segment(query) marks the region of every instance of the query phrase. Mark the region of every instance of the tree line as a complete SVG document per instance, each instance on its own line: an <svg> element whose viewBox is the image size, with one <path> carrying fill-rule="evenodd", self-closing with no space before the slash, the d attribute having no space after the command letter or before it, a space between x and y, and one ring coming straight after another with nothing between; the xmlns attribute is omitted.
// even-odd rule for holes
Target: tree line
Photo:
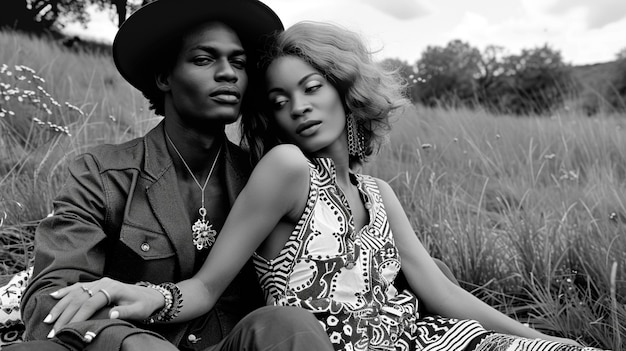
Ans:
<svg viewBox="0 0 626 351"><path fill-rule="evenodd" d="M398 59L386 59L385 63L398 69L409 84L409 96L413 101L428 106L463 107L481 107L497 113L521 115L536 115L549 114L580 94L583 89L571 65L565 63L560 52L546 45L531 49L525 49L519 54L507 54L503 47L489 46L482 51L461 40L452 40L445 46L428 46L416 63L410 64ZM35 33L46 33L59 34L66 24L76 22L86 25L90 21L88 8L92 7L99 11L106 11L112 14L112 21L115 16L120 27L129 13L153 0L3 0L0 6L0 27ZM604 110L626 112L626 48L618 54L614 72L603 87L583 103L583 108L589 115Z"/></svg>
<svg viewBox="0 0 626 351"><path fill-rule="evenodd" d="M122 24L129 13L142 6L155 0L2 0L0 6L0 28L7 27L13 29L34 33L51 32L58 32L68 23L79 23L86 26L90 19L88 8L92 7L99 11L108 11L116 14L118 26Z"/></svg>
<svg viewBox="0 0 626 351"><path fill-rule="evenodd" d="M445 46L428 46L423 52L420 59L412 65L397 59L387 59L384 63L398 69L409 85L409 96L415 102L428 106L461 107L481 107L496 113L520 115L545 115L563 107L566 102L575 99L583 88L574 73L574 68L565 62L560 52L546 45L531 49L524 49L518 54L506 54L504 48L497 46L488 46L482 51L461 40L452 40ZM626 48L618 54L615 72L600 92L603 109L613 111L626 111ZM585 111L588 115L599 111L598 106L591 106L589 102L584 102Z"/></svg>

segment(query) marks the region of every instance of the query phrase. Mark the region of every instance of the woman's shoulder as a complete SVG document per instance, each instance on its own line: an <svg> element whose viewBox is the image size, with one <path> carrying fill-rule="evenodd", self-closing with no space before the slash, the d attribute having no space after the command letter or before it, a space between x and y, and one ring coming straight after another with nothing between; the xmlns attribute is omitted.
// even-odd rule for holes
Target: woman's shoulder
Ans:
<svg viewBox="0 0 626 351"><path fill-rule="evenodd" d="M376 185L380 194L384 198L391 196L395 196L395 194L391 186L385 181L379 178L377 178L372 176L368 176Z"/></svg>
<svg viewBox="0 0 626 351"><path fill-rule="evenodd" d="M304 176L308 177L309 173L309 162L307 158L297 146L290 144L282 144L274 147L263 156L257 165L255 169L266 171L278 177L285 177L287 178L297 176L297 177Z"/></svg>

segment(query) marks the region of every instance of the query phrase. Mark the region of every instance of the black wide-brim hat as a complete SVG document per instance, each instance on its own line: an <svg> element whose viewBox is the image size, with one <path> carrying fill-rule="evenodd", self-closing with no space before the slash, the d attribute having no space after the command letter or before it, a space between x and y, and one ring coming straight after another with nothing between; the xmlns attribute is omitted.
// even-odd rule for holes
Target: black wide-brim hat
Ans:
<svg viewBox="0 0 626 351"><path fill-rule="evenodd" d="M114 62L121 75L132 85L143 92L156 88L154 78L155 61L162 58L163 50L171 47L174 40L180 40L184 33L203 22L218 21L230 26L237 33L250 60L255 60L266 41L272 33L283 30L283 24L275 12L266 5L257 0L156 0L135 11L120 27L114 40L112 48Z"/></svg>

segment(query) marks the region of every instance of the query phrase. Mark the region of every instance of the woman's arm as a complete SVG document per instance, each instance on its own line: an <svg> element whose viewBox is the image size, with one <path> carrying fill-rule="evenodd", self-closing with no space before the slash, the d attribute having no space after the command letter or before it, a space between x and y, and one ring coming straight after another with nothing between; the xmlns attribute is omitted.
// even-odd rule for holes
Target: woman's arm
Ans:
<svg viewBox="0 0 626 351"><path fill-rule="evenodd" d="M266 239L282 219L299 217L307 201L309 182L309 167L305 157L299 149L292 145L280 145L271 150L254 169L248 182L236 200L214 245L204 264L195 276L176 284L181 292L183 302L178 316L171 321L178 322L190 320L209 311L231 281L236 276L257 247ZM110 317L131 320L144 320L154 312L164 307L165 303L164 296L154 289L120 282L105 278L95 282L77 285L58 290L53 296L60 299L46 323L55 323L54 329L59 330L68 320L57 321L58 316L69 314L64 309L69 292L79 289L90 289L94 297L88 300L77 311L69 311L71 322L86 320L95 312L108 303L115 305L110 312ZM108 298L102 293L98 293L101 289L107 292Z"/></svg>
<svg viewBox="0 0 626 351"><path fill-rule="evenodd" d="M228 285L255 251L274 229L282 218L301 214L307 201L309 182L309 167L304 156L299 149L291 145L280 145L269 152L255 168L247 184L238 197L230 213L210 254L199 271L193 278L183 281L178 284L184 298L184 307L176 321L187 320L208 312Z"/></svg>
<svg viewBox="0 0 626 351"><path fill-rule="evenodd" d="M491 307L470 293L453 283L442 273L415 234L407 217L399 201L390 186L381 180L377 180L396 245L399 249L404 274L410 286L419 299L425 303L429 311L439 315L452 318L477 320L488 330L530 338L537 338L579 345L572 340L552 337L541 333L520 323Z"/></svg>

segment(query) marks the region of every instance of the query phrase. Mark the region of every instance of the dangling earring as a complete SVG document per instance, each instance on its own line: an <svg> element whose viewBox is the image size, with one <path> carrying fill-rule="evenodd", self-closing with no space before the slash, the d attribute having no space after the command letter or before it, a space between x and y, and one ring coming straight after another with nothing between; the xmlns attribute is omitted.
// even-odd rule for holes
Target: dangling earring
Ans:
<svg viewBox="0 0 626 351"><path fill-rule="evenodd" d="M357 123L355 118L350 114L346 116L347 131L348 137L348 149L350 156L356 157L360 160L364 159L364 144L365 139L364 134L361 127Z"/></svg>

